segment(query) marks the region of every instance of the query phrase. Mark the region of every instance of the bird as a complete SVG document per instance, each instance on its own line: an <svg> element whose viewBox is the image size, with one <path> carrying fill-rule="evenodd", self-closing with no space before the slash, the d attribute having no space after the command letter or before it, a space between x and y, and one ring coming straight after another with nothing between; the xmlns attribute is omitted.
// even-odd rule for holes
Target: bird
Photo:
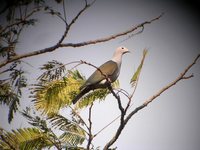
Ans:
<svg viewBox="0 0 200 150"><path fill-rule="evenodd" d="M120 73L121 64L122 62L122 58L123 54L131 52L126 48L127 47L121 46L117 48L116 49L113 55L112 59L106 62L96 69L96 70L83 84L80 88L80 92L75 97L72 101L73 105L74 104L84 96L84 95L92 90L103 88L107 88L108 86L108 84L113 83L118 77Z"/></svg>

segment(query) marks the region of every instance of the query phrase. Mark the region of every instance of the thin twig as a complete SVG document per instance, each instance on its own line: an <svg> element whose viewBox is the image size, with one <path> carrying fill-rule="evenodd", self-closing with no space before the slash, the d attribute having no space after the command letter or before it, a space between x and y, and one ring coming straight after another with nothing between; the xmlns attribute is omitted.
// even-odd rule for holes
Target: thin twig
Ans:
<svg viewBox="0 0 200 150"><path fill-rule="evenodd" d="M128 98L130 97L128 92L125 90L121 88L117 89L113 89L117 91L117 94L121 93Z"/></svg>
<svg viewBox="0 0 200 150"><path fill-rule="evenodd" d="M133 37L134 36L135 36L142 33L144 30L144 26L141 27L143 28L139 31L130 35L126 38L120 42L118 43L121 43Z"/></svg>
<svg viewBox="0 0 200 150"><path fill-rule="evenodd" d="M67 22L66 12L65 1L66 0L63 0L63 9L65 22Z"/></svg>
<svg viewBox="0 0 200 150"><path fill-rule="evenodd" d="M104 130L108 127L113 123L119 119L121 115L118 116L105 126L94 135L95 138L97 135L98 135Z"/></svg>
<svg viewBox="0 0 200 150"><path fill-rule="evenodd" d="M60 47L61 47L62 44L61 44L67 35L69 31L73 25L74 23L75 25L75 23L82 14L94 3L92 3L90 4L85 5L85 7L79 11L79 12L72 20L69 24L69 26L66 22L66 29L62 37L57 44L59 48Z"/></svg>
<svg viewBox="0 0 200 150"><path fill-rule="evenodd" d="M70 106L69 106L73 112L73 113L77 114L76 115L81 121L87 129L89 131L89 127L81 116ZM88 135L90 135L88 134L90 133L85 131Z"/></svg>

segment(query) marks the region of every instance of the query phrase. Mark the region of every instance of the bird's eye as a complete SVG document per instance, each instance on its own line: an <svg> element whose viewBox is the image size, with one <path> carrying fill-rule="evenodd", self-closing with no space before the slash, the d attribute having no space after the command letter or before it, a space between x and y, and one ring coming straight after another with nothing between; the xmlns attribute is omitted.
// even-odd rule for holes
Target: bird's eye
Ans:
<svg viewBox="0 0 200 150"><path fill-rule="evenodd" d="M121 48L124 49L124 47Z"/></svg>

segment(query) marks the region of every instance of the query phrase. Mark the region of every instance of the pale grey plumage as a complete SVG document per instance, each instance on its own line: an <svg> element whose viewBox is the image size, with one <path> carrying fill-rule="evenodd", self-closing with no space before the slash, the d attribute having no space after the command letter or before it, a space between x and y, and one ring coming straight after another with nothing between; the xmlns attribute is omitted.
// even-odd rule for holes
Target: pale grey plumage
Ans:
<svg viewBox="0 0 200 150"><path fill-rule="evenodd" d="M106 77L108 78L108 79L111 83L115 81L118 78L120 71L122 59L122 55L130 51L127 48L123 47L118 47L114 53L114 54L111 60L108 61L99 67L99 70L97 69L86 81L80 88L80 92L72 101L74 105L80 98L91 90L94 90L100 88L105 88L109 85L108 84ZM99 71L100 69L102 71Z"/></svg>

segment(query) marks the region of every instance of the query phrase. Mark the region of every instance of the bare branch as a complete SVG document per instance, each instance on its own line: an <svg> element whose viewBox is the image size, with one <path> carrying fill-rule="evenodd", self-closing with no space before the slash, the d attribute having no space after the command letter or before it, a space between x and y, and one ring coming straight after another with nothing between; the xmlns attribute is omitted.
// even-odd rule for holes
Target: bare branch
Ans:
<svg viewBox="0 0 200 150"><path fill-rule="evenodd" d="M108 88L113 95L117 100L119 109L120 109L121 113L121 115L124 115L125 112L123 107L121 103L121 99L120 99L119 95L116 94L113 90L111 85L109 85Z"/></svg>
<svg viewBox="0 0 200 150"><path fill-rule="evenodd" d="M58 42L60 45L58 46L63 47L61 45L63 44L61 44L62 42L71 28L82 14L91 6L92 6L94 2L93 2L89 4L86 3L85 7L81 10L80 10L78 14L74 17L69 25L67 25L66 30L63 36L63 38L60 38L62 39Z"/></svg>
<svg viewBox="0 0 200 150"><path fill-rule="evenodd" d="M121 88L117 89L113 89L117 91L117 94L121 93L122 94L126 97L129 98L130 97L128 92L125 90Z"/></svg>
<svg viewBox="0 0 200 150"><path fill-rule="evenodd" d="M184 79L188 79L192 77L193 77L193 75L187 76L185 76L189 69L195 64L196 64L196 63L200 56L200 53L189 66L181 73L180 74L177 78L166 86L164 87L151 97L147 100L140 106L139 105L139 109L137 108L133 111L127 116L126 121L128 121L132 115L134 115L136 112L145 107L150 103L164 92L173 86L181 80Z"/></svg>
<svg viewBox="0 0 200 150"><path fill-rule="evenodd" d="M90 6L92 5L90 4L91 5L86 5L88 6L77 14L77 15L72 21L67 28L61 39L60 39L58 43L50 47L35 51L27 53L21 55L13 56L11 59L7 60L6 60L0 63L0 68L8 64L9 63L13 62L20 59L34 56L43 54L48 52L52 52L56 50L61 47L80 47L88 45L100 43L109 41L125 35L134 31L138 29L139 28L143 28L144 25L150 24L154 21L158 20L159 19L164 15L162 14L155 18L149 21L146 21L138 25L133 27L126 31L103 38L98 39L94 40L90 40L85 42L75 43L62 43L62 42L66 36L71 27L76 21L83 12L84 11Z"/></svg>
<svg viewBox="0 0 200 150"><path fill-rule="evenodd" d="M195 65L200 56L200 54L197 55L197 56L191 64L181 73L180 74L177 78L166 86L161 89L148 99L141 105L136 108L131 112L128 115L124 120L124 122L122 125L120 122L120 124L116 132L116 133L112 139L105 145L104 150L107 150L111 145L115 143L116 139L117 140L121 133L123 129L128 122L132 117L135 114L139 111L146 107L146 106L158 97L167 90L176 84L180 81L184 79L189 79L194 76L193 75L187 76L185 76L188 71L190 70L193 65Z"/></svg>
<svg viewBox="0 0 200 150"><path fill-rule="evenodd" d="M89 119L88 117L89 125L89 137L87 146L87 150L90 150L90 146L94 137L92 134L92 119L91 121L92 115L92 111L93 103L92 103L89 108Z"/></svg>
<svg viewBox="0 0 200 150"><path fill-rule="evenodd" d="M127 30L123 32L121 32L117 34L112 35L107 37L94 40L90 40L85 42L77 43L70 43L62 44L59 46L64 47L79 47L88 45L100 43L109 41L117 38L128 34L140 28L143 28L144 26L145 25L150 24L155 21L160 19L163 15L163 13L157 17L152 19L153 20L147 21L146 21L136 26L134 26L128 30Z"/></svg>
<svg viewBox="0 0 200 150"><path fill-rule="evenodd" d="M130 35L126 38L119 43L121 43L133 37L134 36L135 36L142 33L144 30L144 26L140 27L143 28L137 32Z"/></svg>

